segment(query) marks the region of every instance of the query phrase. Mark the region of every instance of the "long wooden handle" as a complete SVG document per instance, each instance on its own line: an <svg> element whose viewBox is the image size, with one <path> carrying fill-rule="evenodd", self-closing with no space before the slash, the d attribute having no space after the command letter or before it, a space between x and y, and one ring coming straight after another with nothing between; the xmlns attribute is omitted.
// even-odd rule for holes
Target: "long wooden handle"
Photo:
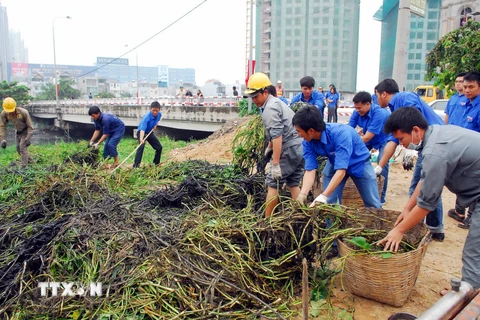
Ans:
<svg viewBox="0 0 480 320"><path fill-rule="evenodd" d="M122 165L135 153L142 144L139 144L132 153L125 158L119 165L110 172L112 174ZM148 137L154 130L156 126L144 137L144 139L145 141ZM167 114L169 112L170 108L162 115L162 116L158 122L157 124L157 126L159 122L160 123L163 118L163 115Z"/></svg>

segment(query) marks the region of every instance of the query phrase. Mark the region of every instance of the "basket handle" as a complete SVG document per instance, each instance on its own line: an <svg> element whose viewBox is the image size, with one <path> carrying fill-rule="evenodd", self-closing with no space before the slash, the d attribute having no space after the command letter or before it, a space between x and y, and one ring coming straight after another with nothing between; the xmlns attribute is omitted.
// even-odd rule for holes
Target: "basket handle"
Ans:
<svg viewBox="0 0 480 320"><path fill-rule="evenodd" d="M425 245L429 242L430 242L432 238L432 234L430 230L423 238L420 243L418 247L419 248Z"/></svg>

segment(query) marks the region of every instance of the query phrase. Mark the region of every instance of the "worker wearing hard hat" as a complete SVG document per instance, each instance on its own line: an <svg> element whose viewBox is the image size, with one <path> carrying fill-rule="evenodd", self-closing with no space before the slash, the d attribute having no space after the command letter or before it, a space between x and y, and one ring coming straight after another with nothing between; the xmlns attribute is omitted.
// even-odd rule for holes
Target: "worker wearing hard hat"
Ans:
<svg viewBox="0 0 480 320"><path fill-rule="evenodd" d="M0 115L0 139L2 148L6 148L7 144L6 140L6 126L8 122L12 123L16 130L16 139L17 151L21 157L21 165L26 166L31 160L28 149L31 143L31 138L33 134L34 128L32 124L31 118L27 110L17 106L16 101L10 97L4 99L2 104L3 110Z"/></svg>
<svg viewBox="0 0 480 320"><path fill-rule="evenodd" d="M283 97L283 87L282 82L283 81L279 80L277 82L276 92L278 97Z"/></svg>
<svg viewBox="0 0 480 320"><path fill-rule="evenodd" d="M278 202L278 188L283 186L284 182L289 187L292 199L297 199L300 193L299 183L302 177L304 164L303 157L302 139L298 135L292 124L294 113L288 106L269 93L268 87L272 85L270 79L264 73L254 73L249 80L245 95L251 98L258 107L263 107L262 120L265 130L265 135L268 142L268 146L265 152L266 157L272 156L270 173L266 176L266 183L268 187L266 211L265 213L266 217L270 216Z"/></svg>

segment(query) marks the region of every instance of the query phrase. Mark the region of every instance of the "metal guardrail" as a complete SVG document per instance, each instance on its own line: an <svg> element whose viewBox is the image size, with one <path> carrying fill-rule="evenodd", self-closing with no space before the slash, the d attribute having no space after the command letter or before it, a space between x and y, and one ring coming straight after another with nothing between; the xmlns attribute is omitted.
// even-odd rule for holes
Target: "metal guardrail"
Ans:
<svg viewBox="0 0 480 320"><path fill-rule="evenodd" d="M215 97L201 98L197 99L196 97L171 97L161 96L163 97L145 98L140 97L138 98L113 98L91 99L83 99L61 100L59 102L59 106L79 106L77 105L86 106L91 106L95 105L99 106L106 105L132 105L136 106L149 105L154 101L158 101L161 106L203 106L236 107L242 98L240 97ZM39 101L33 101L29 103L30 105L47 106L56 106L56 100L41 100Z"/></svg>

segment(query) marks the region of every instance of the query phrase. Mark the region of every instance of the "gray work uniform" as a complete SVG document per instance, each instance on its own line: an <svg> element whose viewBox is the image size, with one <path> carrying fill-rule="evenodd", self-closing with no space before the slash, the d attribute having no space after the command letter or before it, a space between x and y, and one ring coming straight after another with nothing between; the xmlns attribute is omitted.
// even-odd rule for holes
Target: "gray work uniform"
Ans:
<svg viewBox="0 0 480 320"><path fill-rule="evenodd" d="M31 118L27 110L20 107L16 107L15 112L9 113L2 111L0 115L0 141L4 141L6 134L6 126L8 122L11 122L14 126L16 130L16 149L18 153L21 157L21 162L22 166L27 165L31 160L28 150L27 142L29 143L34 131L34 128L32 123Z"/></svg>
<svg viewBox="0 0 480 320"><path fill-rule="evenodd" d="M422 185L417 201L417 206L431 211L434 210L440 198L444 184L451 192L456 194L458 202L463 206L473 208L472 221L464 246L462 260L463 264L462 273L462 280L468 282L476 289L480 289L480 164L480 133L452 125L441 126L433 125L426 130L423 143L424 147L422 153L423 159L421 179Z"/></svg>
<svg viewBox="0 0 480 320"><path fill-rule="evenodd" d="M302 138L298 136L295 128L292 124L294 113L286 104L276 97L269 95L263 106L264 110L262 114L262 121L264 126L266 138L269 142L276 138L282 136L282 149L279 162L282 174L282 178L278 181L272 178L271 173L267 175L266 180L267 187L277 188L277 185L281 186L284 182L290 187L299 186L303 174L304 162L303 155Z"/></svg>

